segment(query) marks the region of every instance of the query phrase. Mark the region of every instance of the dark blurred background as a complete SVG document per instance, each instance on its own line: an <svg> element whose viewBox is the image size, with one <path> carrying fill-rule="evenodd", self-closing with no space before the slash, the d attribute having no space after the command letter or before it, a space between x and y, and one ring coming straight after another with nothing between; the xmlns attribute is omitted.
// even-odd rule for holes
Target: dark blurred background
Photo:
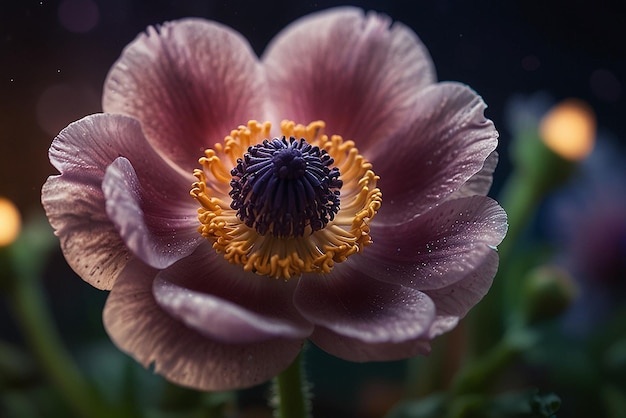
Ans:
<svg viewBox="0 0 626 418"><path fill-rule="evenodd" d="M0 0L0 195L13 200L28 219L28 213L40 211L40 189L47 176L54 173L47 157L47 149L57 132L71 122L89 114L101 111L101 89L108 70L126 45L149 25L188 16L198 16L216 20L232 27L246 36L258 54L278 31L293 20L308 13L337 5L354 5L383 12L411 27L427 46L435 63L440 80L454 80L467 83L481 94L489 106L487 113L501 132L501 163L496 173L495 190L511 169L507 151L512 136L505 122L505 107L513 95L545 92L554 102L571 97L582 99L594 108L599 128L625 143L626 134L626 2L594 0L571 1L529 0L478 2L445 0L437 1L333 1L95 0ZM49 300L64 340L75 352L87 343L103 341L104 346L97 345L83 357L84 367L96 367L88 373L104 375L102 382L112 381L110 364L126 359L112 347L102 328L100 316L106 293L95 290L75 276L58 252L49 262L45 282ZM322 353L314 352L334 374L319 373L313 377L318 395L326 389L344 385L342 395L352 396L357 389L349 386L364 369L347 365ZM4 306L0 303L0 338L21 344L19 334L11 322ZM373 365L368 371L381 377L397 375L403 369L399 364ZM358 389L365 400L371 392L384 395L386 389L374 383ZM100 349L105 350L108 363L93 366ZM250 399L262 398L266 393L251 391Z"/></svg>

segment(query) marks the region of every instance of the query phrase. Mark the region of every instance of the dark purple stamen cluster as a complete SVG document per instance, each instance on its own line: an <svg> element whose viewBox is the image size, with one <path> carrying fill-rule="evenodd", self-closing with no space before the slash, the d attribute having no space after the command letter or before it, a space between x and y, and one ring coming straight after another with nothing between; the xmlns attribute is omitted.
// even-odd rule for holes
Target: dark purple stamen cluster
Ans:
<svg viewBox="0 0 626 418"><path fill-rule="evenodd" d="M231 170L232 179L230 183L232 189L229 194L232 199L231 208L237 211L237 217L248 226L255 228L260 235L271 234L276 237L303 236L308 225L314 232L323 228L332 220L339 209L339 196L342 185L338 168L328 168L335 162L326 151L311 145L303 139L297 140L292 137L288 140L284 137L280 139L265 140L260 144L249 147L243 158L238 159L236 167Z"/></svg>

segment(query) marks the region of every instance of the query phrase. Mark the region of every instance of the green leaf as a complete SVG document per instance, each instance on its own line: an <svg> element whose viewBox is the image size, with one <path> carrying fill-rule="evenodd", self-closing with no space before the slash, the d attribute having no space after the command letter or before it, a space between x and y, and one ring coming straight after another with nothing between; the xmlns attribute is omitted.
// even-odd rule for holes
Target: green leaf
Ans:
<svg viewBox="0 0 626 418"><path fill-rule="evenodd" d="M450 398L444 394L432 395L421 400L407 401L399 404L388 414L386 418L485 418L552 418L556 417L555 413L559 410L561 402L559 397L554 394L539 394L537 389L532 389L518 392L510 392L490 398L480 395L466 395Z"/></svg>
<svg viewBox="0 0 626 418"><path fill-rule="evenodd" d="M445 404L447 397L443 394L435 394L420 400L413 400L400 403L395 406L385 418L438 418L442 417L445 409Z"/></svg>
<svg viewBox="0 0 626 418"><path fill-rule="evenodd" d="M561 402L559 397L553 393L542 395L541 396L535 388L527 391L509 393L501 395L494 399L490 406L491 414L487 416L494 416L512 418L550 418L559 410Z"/></svg>

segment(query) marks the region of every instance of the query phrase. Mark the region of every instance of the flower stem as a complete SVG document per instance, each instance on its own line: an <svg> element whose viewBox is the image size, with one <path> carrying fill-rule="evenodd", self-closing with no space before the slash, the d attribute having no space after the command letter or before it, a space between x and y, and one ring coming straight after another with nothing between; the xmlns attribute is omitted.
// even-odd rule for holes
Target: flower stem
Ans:
<svg viewBox="0 0 626 418"><path fill-rule="evenodd" d="M13 313L27 341L48 377L72 408L82 417L103 417L107 414L101 406L101 401L92 388L85 380L72 360L64 349L50 319L50 315L45 306L45 302L38 284L33 280L17 279L11 300Z"/></svg>
<svg viewBox="0 0 626 418"><path fill-rule="evenodd" d="M440 336L432 342L432 349L429 356L418 356L411 358L407 361L406 390L406 397L416 399L420 399L433 394L433 393L445 391L450 385L456 371L460 366L465 346L465 328L464 323L460 323L456 328L445 334Z"/></svg>
<svg viewBox="0 0 626 418"><path fill-rule="evenodd" d="M275 418L310 418L310 395L309 388L302 370L302 352L295 359L290 366L278 375L274 380L274 414Z"/></svg>
<svg viewBox="0 0 626 418"><path fill-rule="evenodd" d="M82 374L65 348L58 334L46 301L39 277L40 271L49 249L45 243L49 227L43 229L34 223L23 232L18 240L9 247L2 248L0 252L0 267L3 271L2 278L2 289L8 298L11 311L25 339L44 372L52 384L78 416L93 418L104 418L112 415L95 389Z"/></svg>
<svg viewBox="0 0 626 418"><path fill-rule="evenodd" d="M456 377L453 387L453 393L458 396L461 395L484 393L494 382L502 371L517 358L521 354L536 342L536 338L533 332L524 328L521 328L508 332L502 339L480 358L466 365Z"/></svg>

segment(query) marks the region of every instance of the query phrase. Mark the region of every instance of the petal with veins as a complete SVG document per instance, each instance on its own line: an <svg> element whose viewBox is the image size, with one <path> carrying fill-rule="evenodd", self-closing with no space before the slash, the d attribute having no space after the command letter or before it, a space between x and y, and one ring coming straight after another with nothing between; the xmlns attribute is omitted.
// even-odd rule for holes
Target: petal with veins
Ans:
<svg viewBox="0 0 626 418"><path fill-rule="evenodd" d="M493 181L493 174L497 166L499 158L497 151L493 151L486 159L481 170L468 179L458 190L448 197L448 199L455 199L477 195L487 196Z"/></svg>
<svg viewBox="0 0 626 418"><path fill-rule="evenodd" d="M86 117L69 125L54 140L49 151L50 161L61 172L61 176L51 176L42 189L42 202L50 222L60 239L63 252L71 267L85 280L101 289L110 289L119 273L131 256L106 212L102 185L107 167L119 156L125 156L142 176L143 180L153 182L157 179L161 188L162 206L175 208L194 214L195 204L188 194L193 178L190 172L187 178L170 167L148 144L138 122L131 118L119 115L98 114Z"/></svg>
<svg viewBox="0 0 626 418"><path fill-rule="evenodd" d="M199 19L182 19L155 27L151 27L126 47L122 55L109 72L104 88L103 105L104 112L124 114L135 117L140 121L150 143L163 155L174 162L186 172L191 172L205 149L220 141L233 129L251 119L267 119L264 108L266 86L260 64L247 41L237 32L220 24Z"/></svg>
<svg viewBox="0 0 626 418"><path fill-rule="evenodd" d="M153 287L154 294L157 302L166 311L200 333L216 340L228 343L245 343L282 337L287 338L306 338L313 331L313 325L302 316L295 308L292 301L296 280L289 281L277 280L243 271L239 266L230 264L206 242L197 249L195 253L159 273Z"/></svg>
<svg viewBox="0 0 626 418"><path fill-rule="evenodd" d="M282 118L306 122L321 119L326 122L327 132L340 135L346 139L355 141L362 153L380 139L387 137L406 122L420 90L436 81L434 68L427 50L412 30L398 22L392 23L389 17L371 12L366 14L358 8L343 7L312 14L294 22L274 38L261 58L269 81L271 99Z"/></svg>
<svg viewBox="0 0 626 418"><path fill-rule="evenodd" d="M371 343L401 342L419 337L429 329L435 314L435 306L428 296L417 290L397 285L380 282L347 266L342 266L323 276L307 275L301 278L294 297L294 302L299 311L310 321L316 325L326 328L337 334Z"/></svg>
<svg viewBox="0 0 626 418"><path fill-rule="evenodd" d="M101 189L96 181L86 182L84 178L79 181L71 181L59 176L52 176L45 183L42 190L42 202L49 220L59 239L63 253L68 263L77 274L96 288L110 290L113 286L118 275L132 256L124 244L115 227L106 215L104 208L104 197Z"/></svg>
<svg viewBox="0 0 626 418"><path fill-rule="evenodd" d="M155 372L177 384L202 390L224 390L247 387L259 384L276 375L290 364L302 348L303 339L277 338L251 344L228 344L207 338L173 317L159 306L153 295L153 280L158 271L134 260L123 271L106 302L103 317L106 330L116 345L146 367L153 365Z"/></svg>
<svg viewBox="0 0 626 418"><path fill-rule="evenodd" d="M171 197L180 194L174 187L170 188L165 173L160 174L164 177L157 182L154 178L141 182L129 160L120 156L107 168L102 185L106 201L106 210L109 217L116 225L123 240L131 251L146 263L157 268L164 268L191 253L204 239L197 231L199 223L190 197L186 193L184 197L189 203L184 200L172 200Z"/></svg>
<svg viewBox="0 0 626 418"><path fill-rule="evenodd" d="M492 199L482 196L472 197L447 201L435 208L403 224L395 225L372 225L371 234L374 244L364 250L363 255L353 262L350 258L345 263L351 263L355 269L385 282L395 283L421 290L439 289L450 285L464 278L470 272L478 268L502 240L507 230L506 215L503 209Z"/></svg>
<svg viewBox="0 0 626 418"><path fill-rule="evenodd" d="M459 281L446 287L430 290L424 292L433 300L437 308L437 316L429 331L429 339L448 331L455 327L459 319L463 318L471 308L477 304L487 293L492 283L498 268L498 254L493 251L488 253L484 260L476 269L471 271L468 275Z"/></svg>
<svg viewBox="0 0 626 418"><path fill-rule="evenodd" d="M428 340L420 338L403 342L395 343L388 342L378 343L365 342L356 338L352 338L338 334L328 329L321 327L316 327L315 331L310 338L312 342L325 351L337 357L350 361L359 362L382 361L391 361L404 359L416 356L429 354L430 350L430 344Z"/></svg>
<svg viewBox="0 0 626 418"><path fill-rule="evenodd" d="M468 87L460 84L447 82L430 86L421 93L413 114L401 130L375 148L368 156L371 160L375 171L380 178L379 186L384 194L384 203L377 220L386 224L401 223L439 204L465 184L469 179L483 168L486 159L496 148L498 134L491 121L485 118L484 111L486 106L480 97Z"/></svg>

